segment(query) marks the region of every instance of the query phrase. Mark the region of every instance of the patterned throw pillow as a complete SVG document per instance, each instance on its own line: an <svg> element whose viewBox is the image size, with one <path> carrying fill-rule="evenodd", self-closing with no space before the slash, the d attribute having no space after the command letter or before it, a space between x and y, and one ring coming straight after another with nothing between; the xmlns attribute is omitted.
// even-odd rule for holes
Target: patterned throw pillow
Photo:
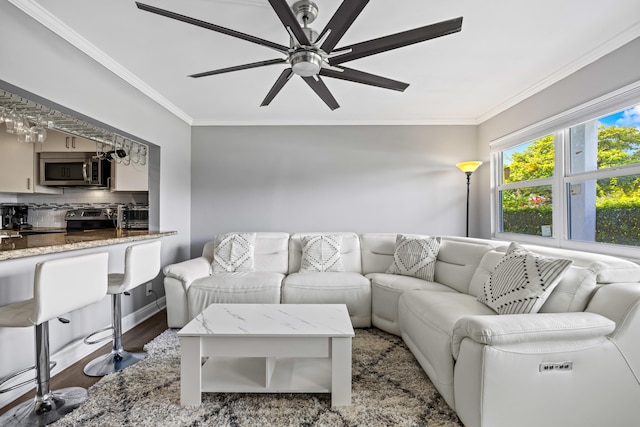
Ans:
<svg viewBox="0 0 640 427"><path fill-rule="evenodd" d="M223 237L214 250L213 273L220 273L243 272L254 271L254 254L256 233L230 233Z"/></svg>
<svg viewBox="0 0 640 427"><path fill-rule="evenodd" d="M414 277L429 281L434 281L435 266L441 240L439 237L417 236L398 234L396 240L394 251L394 259L393 263L385 273L396 274Z"/></svg>
<svg viewBox="0 0 640 427"><path fill-rule="evenodd" d="M510 314L537 313L570 266L574 261L567 259L548 258L532 253L518 244L513 242L491 275L485 282L483 288L477 299L490 307L500 314Z"/></svg>
<svg viewBox="0 0 640 427"><path fill-rule="evenodd" d="M330 235L302 236L301 240L302 244L302 257L301 264L299 272L343 272L345 269L341 259L340 252L342 241L342 236L338 234L328 234Z"/></svg>

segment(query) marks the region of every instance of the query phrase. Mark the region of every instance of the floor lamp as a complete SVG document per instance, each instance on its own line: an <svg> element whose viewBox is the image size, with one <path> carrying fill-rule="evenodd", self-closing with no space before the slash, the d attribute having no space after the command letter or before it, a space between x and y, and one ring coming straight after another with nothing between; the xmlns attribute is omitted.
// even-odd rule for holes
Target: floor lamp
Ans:
<svg viewBox="0 0 640 427"><path fill-rule="evenodd" d="M469 198L470 180L471 174L484 162L478 161L468 161L466 162L457 163L456 165L460 170L466 174L467 178L467 188L466 211L466 237L469 237Z"/></svg>

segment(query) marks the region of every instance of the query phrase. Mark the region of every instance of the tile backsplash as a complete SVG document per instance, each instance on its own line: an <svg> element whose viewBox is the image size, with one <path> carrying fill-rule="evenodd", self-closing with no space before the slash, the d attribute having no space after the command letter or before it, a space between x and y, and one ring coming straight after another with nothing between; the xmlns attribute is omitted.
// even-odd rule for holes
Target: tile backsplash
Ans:
<svg viewBox="0 0 640 427"><path fill-rule="evenodd" d="M67 210L82 207L114 207L118 205L139 204L148 205L148 193L138 193L112 192L108 190L83 189L79 188L65 188L63 195L35 194L19 194L10 198L0 197L0 203L11 204L16 203L29 205L28 222L34 227L45 227L66 228L64 217Z"/></svg>

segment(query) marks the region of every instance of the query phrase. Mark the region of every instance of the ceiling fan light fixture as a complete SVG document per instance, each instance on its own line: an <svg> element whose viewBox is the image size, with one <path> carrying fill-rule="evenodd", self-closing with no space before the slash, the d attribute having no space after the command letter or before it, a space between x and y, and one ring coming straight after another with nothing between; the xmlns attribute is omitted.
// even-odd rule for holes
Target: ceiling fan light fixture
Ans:
<svg viewBox="0 0 640 427"><path fill-rule="evenodd" d="M310 51L300 51L292 54L290 58L291 68L294 73L303 77L308 77L316 75L319 73L322 67L322 56L316 52Z"/></svg>

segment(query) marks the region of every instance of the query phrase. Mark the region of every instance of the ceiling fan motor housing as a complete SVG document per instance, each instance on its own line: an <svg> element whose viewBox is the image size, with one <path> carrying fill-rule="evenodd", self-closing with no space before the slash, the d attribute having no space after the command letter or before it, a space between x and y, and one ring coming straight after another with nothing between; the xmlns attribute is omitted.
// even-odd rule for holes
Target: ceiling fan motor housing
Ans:
<svg viewBox="0 0 640 427"><path fill-rule="evenodd" d="M322 66L322 58L320 54L313 51L301 50L290 55L291 68L294 73L303 77L310 77L318 74Z"/></svg>

